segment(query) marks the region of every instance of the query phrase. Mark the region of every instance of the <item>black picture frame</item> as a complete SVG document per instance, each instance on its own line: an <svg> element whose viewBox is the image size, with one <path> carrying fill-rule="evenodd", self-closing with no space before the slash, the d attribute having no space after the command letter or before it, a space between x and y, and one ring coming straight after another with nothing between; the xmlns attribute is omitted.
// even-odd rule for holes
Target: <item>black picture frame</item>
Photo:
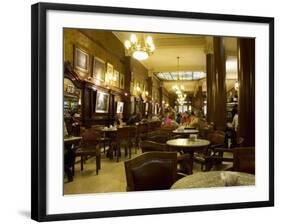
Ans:
<svg viewBox="0 0 281 224"><path fill-rule="evenodd" d="M124 216L141 215L170 213L230 209L274 206L274 18L266 17L231 15L174 11L153 10L143 9L95 6L66 4L44 3L38 3L32 6L32 44L31 55L32 63L31 70L32 82L31 117L32 115L31 132L32 139L31 142L32 147L31 166L32 171L31 190L32 194L31 203L31 218L38 221L46 221L78 219ZM236 22L251 22L269 25L269 95L269 171L269 191L268 200L262 201L233 203L215 204L210 204L190 206L162 207L154 208L145 208L121 210L75 213L57 214L47 214L46 186L46 148L47 140L46 136L47 122L47 106L46 99L47 95L46 88L46 68L47 18L47 10L61 10L71 12L105 13L116 14L145 16L175 18L184 18Z"/></svg>
<svg viewBox="0 0 281 224"><path fill-rule="evenodd" d="M108 93L100 92L102 91L97 91L96 103L95 110L96 113L108 113L109 109L109 97L110 97Z"/></svg>

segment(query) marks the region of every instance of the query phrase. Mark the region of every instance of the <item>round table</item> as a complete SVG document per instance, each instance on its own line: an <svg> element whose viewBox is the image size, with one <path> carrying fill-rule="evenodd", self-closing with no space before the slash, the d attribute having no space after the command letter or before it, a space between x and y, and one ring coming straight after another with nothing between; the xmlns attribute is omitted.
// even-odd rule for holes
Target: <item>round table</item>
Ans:
<svg viewBox="0 0 281 224"><path fill-rule="evenodd" d="M172 151L177 151L183 154L189 154L190 156L191 162L190 167L192 173L193 167L194 152L200 151L204 151L209 144L210 146L210 142L209 140L201 139L191 140L187 138L180 138L176 139L169 140L165 143L169 146L169 150Z"/></svg>
<svg viewBox="0 0 281 224"><path fill-rule="evenodd" d="M210 143L210 141L209 140L201 139L191 140L187 138L180 138L176 139L169 140L165 143L169 146L174 148L187 149L189 151L195 151L197 149L202 149L202 147L207 147Z"/></svg>
<svg viewBox="0 0 281 224"><path fill-rule="evenodd" d="M191 134L197 134L200 132L196 129L177 129L171 132L173 133L173 134L185 136L189 136Z"/></svg>
<svg viewBox="0 0 281 224"><path fill-rule="evenodd" d="M196 188L200 188L219 187L223 187L225 186L225 182L223 181L221 177L221 173L237 175L238 177L238 183L234 186L244 186L255 185L255 175L240 172L222 171L212 171L208 172L199 172L195 174L184 177L179 180L172 185L171 189L177 189Z"/></svg>

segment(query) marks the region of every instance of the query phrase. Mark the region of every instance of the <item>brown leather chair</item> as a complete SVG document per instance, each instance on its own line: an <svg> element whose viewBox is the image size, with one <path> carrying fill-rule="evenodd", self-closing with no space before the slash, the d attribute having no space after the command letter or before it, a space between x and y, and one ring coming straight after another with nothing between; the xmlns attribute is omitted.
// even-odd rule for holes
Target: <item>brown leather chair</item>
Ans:
<svg viewBox="0 0 281 224"><path fill-rule="evenodd" d="M191 154L180 154L182 155L177 155L177 161L178 167L177 172L180 173L187 175L193 174L192 173L193 161L190 155ZM142 153L149 152L165 152L169 151L169 147L165 144L152 141L141 141L140 143L140 147L142 151Z"/></svg>
<svg viewBox="0 0 281 224"><path fill-rule="evenodd" d="M96 173L98 176L98 172L101 167L101 156L99 144L99 140L100 136L98 132L93 129L86 129L82 136L81 146L75 151L75 156L80 156L81 171L82 169L83 171L83 166L88 156L93 157L93 156L96 157Z"/></svg>
<svg viewBox="0 0 281 224"><path fill-rule="evenodd" d="M148 152L142 154L138 156L133 159L125 161L124 165L125 165L126 178L127 184L127 191L135 191L156 190L160 190L169 189L176 180L177 176L177 152Z"/></svg>
<svg viewBox="0 0 281 224"><path fill-rule="evenodd" d="M156 151L164 152L162 151L168 151L168 148L166 144L156 142L152 141L141 141L140 143L140 147L142 151L142 153Z"/></svg>
<svg viewBox="0 0 281 224"><path fill-rule="evenodd" d="M234 171L243 172L254 174L255 174L255 147L238 147L233 149L233 166L232 170Z"/></svg>

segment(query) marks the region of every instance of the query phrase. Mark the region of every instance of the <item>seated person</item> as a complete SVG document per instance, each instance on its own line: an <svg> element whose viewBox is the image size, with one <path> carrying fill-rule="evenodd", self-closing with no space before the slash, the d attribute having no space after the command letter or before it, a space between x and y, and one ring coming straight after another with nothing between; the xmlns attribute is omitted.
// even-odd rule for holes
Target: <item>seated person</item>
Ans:
<svg viewBox="0 0 281 224"><path fill-rule="evenodd" d="M179 122L183 125L189 125L190 121L190 114L189 116L187 112L184 112L183 116L182 114L181 122Z"/></svg>
<svg viewBox="0 0 281 224"><path fill-rule="evenodd" d="M128 121L128 124L132 125L141 121L142 117L141 113L139 112L135 114L130 117Z"/></svg>
<svg viewBox="0 0 281 224"><path fill-rule="evenodd" d="M198 116L197 118L192 110L190 117L190 124L189 122L190 127L197 128L199 124L199 121Z"/></svg>
<svg viewBox="0 0 281 224"><path fill-rule="evenodd" d="M160 119L157 115L153 115L151 118L151 121L160 121Z"/></svg>
<svg viewBox="0 0 281 224"><path fill-rule="evenodd" d="M167 116L164 120L162 124L162 127L165 128L177 128L178 126L177 122L175 121L174 114L173 112L169 112L167 115Z"/></svg>
<svg viewBox="0 0 281 224"><path fill-rule="evenodd" d="M122 119L123 118L123 114L121 113L117 113L115 119L116 124L119 125L124 125L125 124Z"/></svg>

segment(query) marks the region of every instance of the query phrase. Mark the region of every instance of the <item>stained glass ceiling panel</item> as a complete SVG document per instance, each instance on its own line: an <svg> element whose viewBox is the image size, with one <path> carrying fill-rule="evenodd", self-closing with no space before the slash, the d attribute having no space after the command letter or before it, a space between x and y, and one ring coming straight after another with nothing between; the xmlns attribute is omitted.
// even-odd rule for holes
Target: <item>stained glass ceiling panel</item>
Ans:
<svg viewBox="0 0 281 224"><path fill-rule="evenodd" d="M203 72L197 72L185 71L181 71L179 72L161 72L156 74L156 75L159 79L167 81L182 80L190 81L193 80L198 80L206 77L206 74Z"/></svg>

